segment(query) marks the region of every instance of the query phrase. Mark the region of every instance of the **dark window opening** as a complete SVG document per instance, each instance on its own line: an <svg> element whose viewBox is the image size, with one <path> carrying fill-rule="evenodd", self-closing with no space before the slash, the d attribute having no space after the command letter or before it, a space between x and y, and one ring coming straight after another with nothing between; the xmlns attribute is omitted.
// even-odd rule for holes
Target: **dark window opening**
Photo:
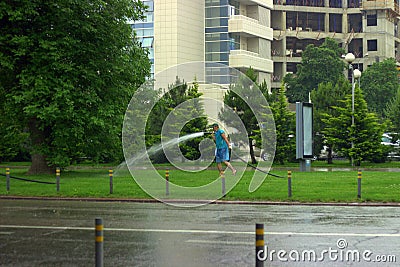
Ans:
<svg viewBox="0 0 400 267"><path fill-rule="evenodd" d="M377 26L377 14L368 14L367 17L367 26Z"/></svg>
<svg viewBox="0 0 400 267"><path fill-rule="evenodd" d="M367 43L367 47L368 51L377 51L377 40L368 40Z"/></svg>

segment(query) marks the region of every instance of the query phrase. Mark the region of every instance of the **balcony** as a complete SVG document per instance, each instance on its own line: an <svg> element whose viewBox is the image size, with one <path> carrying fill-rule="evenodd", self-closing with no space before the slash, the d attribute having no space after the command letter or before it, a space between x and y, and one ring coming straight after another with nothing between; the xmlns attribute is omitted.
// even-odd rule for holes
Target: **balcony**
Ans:
<svg viewBox="0 0 400 267"><path fill-rule="evenodd" d="M258 53L256 53L244 50L232 50L230 51L229 60L229 66L235 68L250 68L250 67L256 70L268 73L272 73L273 71L273 61L269 59L261 58Z"/></svg>
<svg viewBox="0 0 400 267"><path fill-rule="evenodd" d="M397 4L395 0L370 0L366 1L362 1L361 8L359 9L364 10L383 10L388 9L393 11L398 14L400 13L400 7L398 3Z"/></svg>
<svg viewBox="0 0 400 267"><path fill-rule="evenodd" d="M273 29L260 24L257 20L241 15L234 15L232 16L231 16L228 22L228 29L229 33L237 33L245 37L257 37L265 39L272 40L273 38Z"/></svg>
<svg viewBox="0 0 400 267"><path fill-rule="evenodd" d="M240 0L238 1L242 4L248 5L252 5L257 4L257 5L265 7L269 9L273 9L273 0Z"/></svg>

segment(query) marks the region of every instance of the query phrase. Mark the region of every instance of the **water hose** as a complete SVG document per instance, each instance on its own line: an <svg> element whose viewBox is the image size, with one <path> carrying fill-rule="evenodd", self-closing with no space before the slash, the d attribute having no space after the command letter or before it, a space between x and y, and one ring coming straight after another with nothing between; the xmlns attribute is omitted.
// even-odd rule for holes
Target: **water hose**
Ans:
<svg viewBox="0 0 400 267"><path fill-rule="evenodd" d="M9 177L13 179L24 181L37 183L48 184L57 184L54 182L48 182L36 180L31 179L23 178L12 176L10 175ZM4 174L0 174L2 176L7 176Z"/></svg>
<svg viewBox="0 0 400 267"><path fill-rule="evenodd" d="M234 153L237 158L246 164L250 167L256 170L271 176L278 178L285 178L285 177L274 174L273 174L270 172L265 171L255 166L254 165L249 163L240 157L235 153Z"/></svg>
<svg viewBox="0 0 400 267"><path fill-rule="evenodd" d="M234 153L237 158L246 164L250 167L256 170L271 176L278 178L285 178L285 177L274 174L273 174L270 172L265 171L249 163L240 157L235 153ZM207 132L207 130L204 130L203 132L204 136L206 134L213 134L213 132ZM232 150L233 149L229 149L229 156L231 159Z"/></svg>

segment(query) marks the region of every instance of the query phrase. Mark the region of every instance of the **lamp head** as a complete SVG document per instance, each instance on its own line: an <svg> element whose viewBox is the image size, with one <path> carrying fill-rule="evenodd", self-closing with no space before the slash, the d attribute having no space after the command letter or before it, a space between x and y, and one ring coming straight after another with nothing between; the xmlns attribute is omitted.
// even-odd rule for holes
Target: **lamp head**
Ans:
<svg viewBox="0 0 400 267"><path fill-rule="evenodd" d="M349 63L350 65L355 59L355 57L353 53L349 53L345 55L345 61Z"/></svg>
<svg viewBox="0 0 400 267"><path fill-rule="evenodd" d="M357 79L361 77L361 71L358 69L354 69L353 74L355 79Z"/></svg>

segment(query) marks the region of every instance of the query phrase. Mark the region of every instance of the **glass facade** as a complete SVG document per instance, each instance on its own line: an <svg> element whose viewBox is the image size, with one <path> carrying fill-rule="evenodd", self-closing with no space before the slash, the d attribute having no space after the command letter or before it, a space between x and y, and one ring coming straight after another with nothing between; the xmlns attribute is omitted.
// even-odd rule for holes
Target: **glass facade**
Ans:
<svg viewBox="0 0 400 267"><path fill-rule="evenodd" d="M206 27L205 32L205 49L206 73L207 81L220 84L226 84L230 83L229 76L229 68L222 67L213 63L218 63L229 67L229 58L230 50L240 49L240 36L228 33L228 21L231 15L239 15L239 2L232 0L205 0L205 23Z"/></svg>
<svg viewBox="0 0 400 267"><path fill-rule="evenodd" d="M139 21L135 21L131 24L133 29L136 33L136 37L140 42L142 47L147 48L149 52L149 58L152 63L151 68L151 77L154 78L154 1L143 1L146 6L148 7L143 20Z"/></svg>

